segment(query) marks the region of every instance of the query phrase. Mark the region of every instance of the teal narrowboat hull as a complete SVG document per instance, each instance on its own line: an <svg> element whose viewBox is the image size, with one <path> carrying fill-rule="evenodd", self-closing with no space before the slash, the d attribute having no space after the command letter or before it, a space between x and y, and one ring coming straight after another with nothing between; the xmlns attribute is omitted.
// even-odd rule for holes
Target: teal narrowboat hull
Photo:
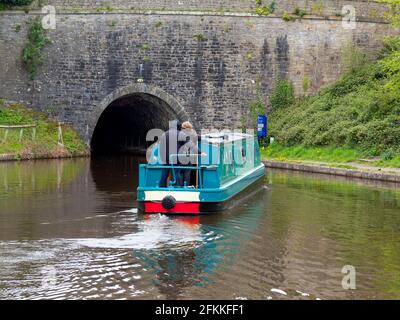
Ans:
<svg viewBox="0 0 400 320"><path fill-rule="evenodd" d="M138 187L138 197L139 211L145 213L183 214L206 214L225 210L232 207L244 195L249 188L263 180L265 176L265 166L261 162L259 165L244 174L226 182L217 188L204 188L200 189L180 188L182 189L172 187L168 188L150 187ZM173 201L173 206L164 205L166 200Z"/></svg>

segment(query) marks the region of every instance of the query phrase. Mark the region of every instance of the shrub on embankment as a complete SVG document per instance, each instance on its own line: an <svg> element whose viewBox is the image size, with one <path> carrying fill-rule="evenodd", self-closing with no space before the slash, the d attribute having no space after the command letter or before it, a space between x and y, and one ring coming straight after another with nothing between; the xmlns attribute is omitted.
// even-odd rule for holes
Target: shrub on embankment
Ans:
<svg viewBox="0 0 400 320"><path fill-rule="evenodd" d="M352 68L338 81L322 90L316 96L297 98L293 103L282 106L281 104L272 105L273 110L270 116L270 133L280 145L289 147L300 145L307 148L324 147L334 147L358 150L364 156L381 156L386 159L390 159L400 154L400 38L387 38L385 42L385 50L378 61L374 63L367 63L356 68ZM281 90L279 85L275 91Z"/></svg>
<svg viewBox="0 0 400 320"><path fill-rule="evenodd" d="M32 0L0 0L0 10L5 9L10 7L21 6L25 6L29 5L34 1Z"/></svg>
<svg viewBox="0 0 400 320"><path fill-rule="evenodd" d="M77 133L70 126L62 125L62 144L60 141L58 123L47 118L44 114L32 111L17 103L10 103L0 100L0 125L12 126L19 125L36 125L36 135L31 128L24 129L22 137L20 137L21 129L9 129L7 136L4 128L0 128L0 154L10 154L15 155L15 158L39 158L44 157L48 158L69 157L86 154L88 151L86 146Z"/></svg>

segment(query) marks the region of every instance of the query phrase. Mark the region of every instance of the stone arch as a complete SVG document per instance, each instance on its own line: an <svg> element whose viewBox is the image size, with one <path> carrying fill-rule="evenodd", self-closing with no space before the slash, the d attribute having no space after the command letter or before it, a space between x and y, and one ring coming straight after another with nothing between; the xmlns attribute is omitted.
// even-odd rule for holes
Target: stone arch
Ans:
<svg viewBox="0 0 400 320"><path fill-rule="evenodd" d="M89 143L93 150L93 143L99 145L100 138L98 137L99 127L103 126L107 121L116 122L114 125L115 130L123 130L120 121L125 121L125 127L129 127L126 122L131 118L131 126L134 130L137 126L141 127L141 132L135 131L139 138L143 139L143 130L153 128L148 126L154 126L159 125L165 129L165 124L172 118L176 118L183 122L190 118L178 100L158 87L142 83L136 83L131 85L125 86L117 89L105 97L101 101L89 120ZM116 115L117 109L119 110L121 116ZM112 127L109 123L109 130ZM133 132L129 135L134 136ZM105 133L102 134L105 138Z"/></svg>

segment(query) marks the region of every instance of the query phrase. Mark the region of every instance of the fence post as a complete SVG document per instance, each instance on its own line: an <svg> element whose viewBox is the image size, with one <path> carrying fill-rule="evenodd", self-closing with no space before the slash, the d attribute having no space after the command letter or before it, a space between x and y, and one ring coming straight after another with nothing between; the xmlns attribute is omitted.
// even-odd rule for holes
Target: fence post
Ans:
<svg viewBox="0 0 400 320"><path fill-rule="evenodd" d="M63 137L62 129L61 124L63 123L59 122L58 123L58 144L62 146L64 146Z"/></svg>
<svg viewBox="0 0 400 320"><path fill-rule="evenodd" d="M23 141L22 140L23 134L24 129L22 128L20 129L19 142Z"/></svg>
<svg viewBox="0 0 400 320"><path fill-rule="evenodd" d="M28 128L32 128L33 130L32 134L33 138L34 139L35 139L36 133L36 125L0 125L0 129L5 129L3 139L0 143L5 143L7 140L9 132L9 130L18 129L19 129L19 142L21 142L23 137L24 131L24 130Z"/></svg>
<svg viewBox="0 0 400 320"><path fill-rule="evenodd" d="M7 129L9 128L5 129L5 131L3 143L5 143L7 139L9 129Z"/></svg>

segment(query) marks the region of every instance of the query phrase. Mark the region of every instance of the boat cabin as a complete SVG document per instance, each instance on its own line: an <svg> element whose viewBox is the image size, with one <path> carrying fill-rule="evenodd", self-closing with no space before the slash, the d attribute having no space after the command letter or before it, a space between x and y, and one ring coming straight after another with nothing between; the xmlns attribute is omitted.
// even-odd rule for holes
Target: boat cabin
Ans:
<svg viewBox="0 0 400 320"><path fill-rule="evenodd" d="M139 182L138 193L139 209L146 213L199 213L205 211L212 211L217 208L209 204L214 203L218 207L235 195L246 188L254 181L264 176L265 169L261 161L258 140L252 135L240 133L228 133L224 134L206 134L201 136L198 142L199 154L191 156L192 161L187 165L175 164L163 165L160 155L160 145L156 143L149 150L149 163L140 165L139 170ZM191 170L190 182L183 185L177 185L176 173L179 170ZM163 169L170 168L170 176L167 187L159 187ZM170 159L170 164L173 157L188 156L183 154L171 154Z"/></svg>

